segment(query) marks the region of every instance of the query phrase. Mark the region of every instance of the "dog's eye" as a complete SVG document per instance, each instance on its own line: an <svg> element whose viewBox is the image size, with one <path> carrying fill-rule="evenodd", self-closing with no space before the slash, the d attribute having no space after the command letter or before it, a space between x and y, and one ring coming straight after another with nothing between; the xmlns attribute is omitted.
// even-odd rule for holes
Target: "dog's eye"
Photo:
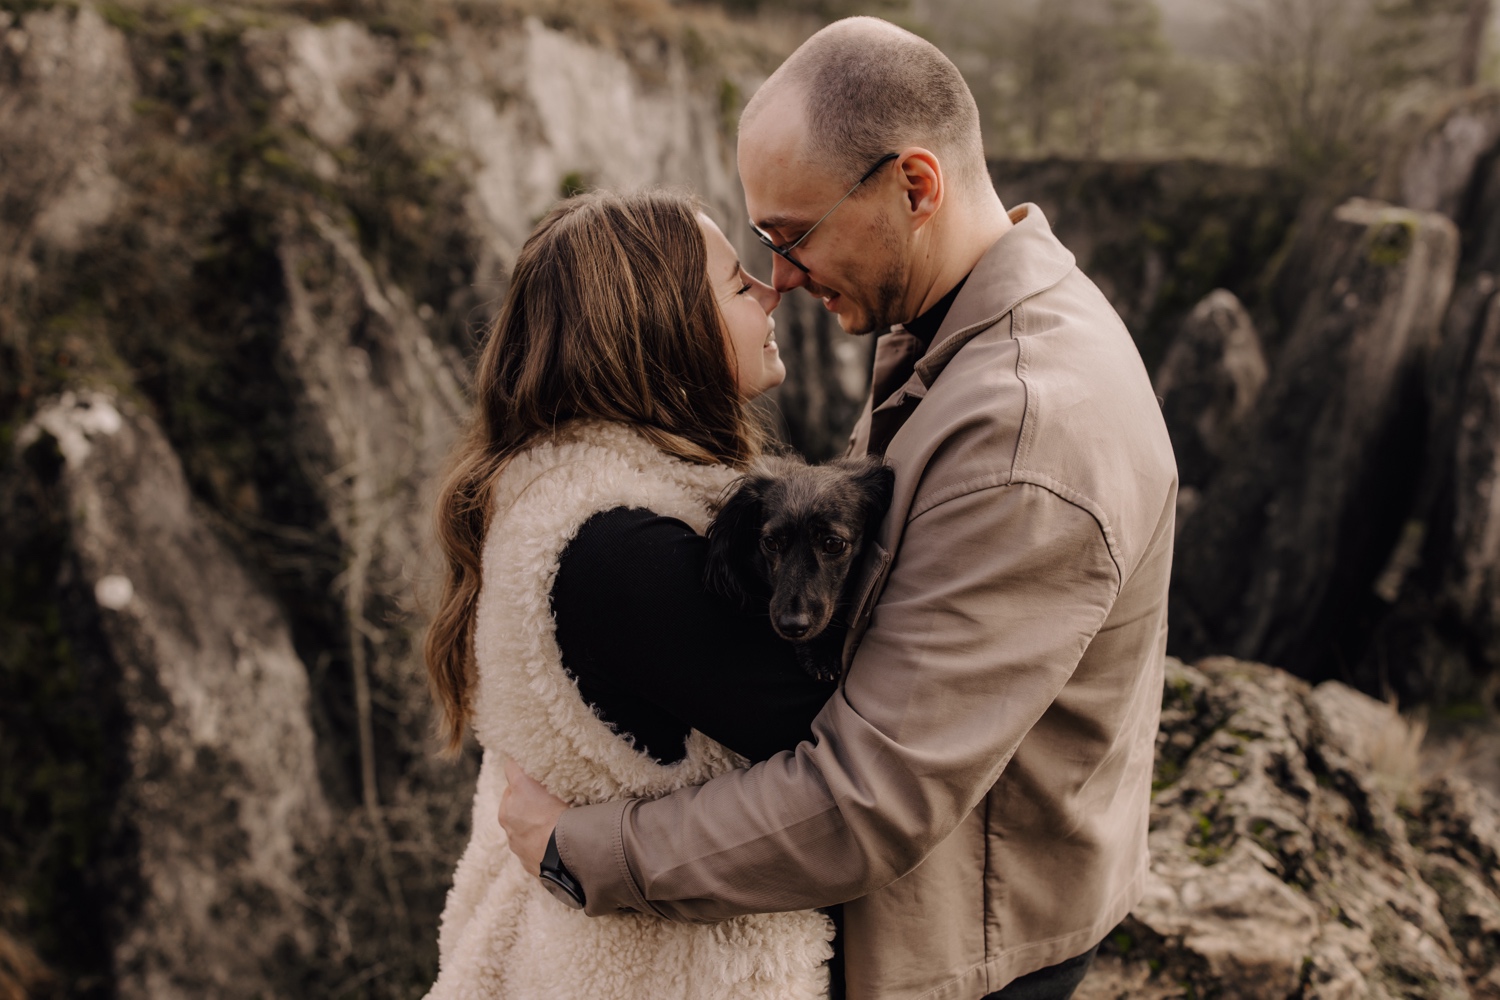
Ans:
<svg viewBox="0 0 1500 1000"><path fill-rule="evenodd" d="M822 544L822 549L824 553L831 555L837 555L843 553L848 547L847 542L842 539L835 536L830 536L825 538Z"/></svg>
<svg viewBox="0 0 1500 1000"><path fill-rule="evenodd" d="M761 544L768 552L778 552L780 549L780 544L776 538L772 536L767 535L761 537Z"/></svg>

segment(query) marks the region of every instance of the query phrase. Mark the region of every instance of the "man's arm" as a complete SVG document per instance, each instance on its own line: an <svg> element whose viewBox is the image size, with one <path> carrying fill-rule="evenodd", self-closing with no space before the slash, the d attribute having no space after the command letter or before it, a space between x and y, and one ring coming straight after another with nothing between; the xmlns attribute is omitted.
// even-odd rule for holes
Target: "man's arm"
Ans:
<svg viewBox="0 0 1500 1000"><path fill-rule="evenodd" d="M813 722L814 740L760 764L653 801L624 801L569 809L555 826L564 865L584 886L591 915L634 910L690 921L825 905L864 895L910 872L979 803L1022 740L1065 684L1113 604L1120 580L1100 527L1086 511L1038 485L1016 484L979 489L923 512L908 524L898 558L843 688ZM951 554L990 552L983 561Z"/></svg>

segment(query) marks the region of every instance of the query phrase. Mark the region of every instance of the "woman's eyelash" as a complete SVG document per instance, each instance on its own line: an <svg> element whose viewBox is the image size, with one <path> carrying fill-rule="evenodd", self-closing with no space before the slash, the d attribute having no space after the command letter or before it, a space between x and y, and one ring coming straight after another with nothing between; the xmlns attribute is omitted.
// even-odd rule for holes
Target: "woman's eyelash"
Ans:
<svg viewBox="0 0 1500 1000"><path fill-rule="evenodd" d="M751 290L752 286L750 283L746 282L738 291L736 294L740 294L741 295Z"/></svg>

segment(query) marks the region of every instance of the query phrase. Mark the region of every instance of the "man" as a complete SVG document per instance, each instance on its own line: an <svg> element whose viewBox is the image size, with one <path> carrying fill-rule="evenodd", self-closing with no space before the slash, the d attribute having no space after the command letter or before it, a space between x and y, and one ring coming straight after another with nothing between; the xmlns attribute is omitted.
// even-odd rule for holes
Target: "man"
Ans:
<svg viewBox="0 0 1500 1000"><path fill-rule="evenodd" d="M773 285L818 295L852 335L880 331L872 400L853 436L852 450L883 454L896 473L896 499L869 561L845 651L846 677L798 750L652 802L616 802L567 810L515 770L501 818L521 859L585 901L590 915L635 909L682 921L843 903L847 996L852 998L1068 997L1101 940L1139 898L1147 871L1146 824L1161 688L1176 479L1168 438L1144 368L1121 321L1031 205L1007 214L988 179L975 104L956 68L931 45L876 18L854 18L829 26L805 43L753 97L740 124L739 165L751 218L775 251Z"/></svg>

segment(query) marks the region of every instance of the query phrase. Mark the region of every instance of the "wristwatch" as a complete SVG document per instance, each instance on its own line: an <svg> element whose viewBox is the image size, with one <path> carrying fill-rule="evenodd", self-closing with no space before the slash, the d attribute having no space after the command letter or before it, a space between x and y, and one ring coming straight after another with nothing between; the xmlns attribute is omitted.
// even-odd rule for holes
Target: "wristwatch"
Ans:
<svg viewBox="0 0 1500 1000"><path fill-rule="evenodd" d="M548 842L540 867L539 875L545 888L558 900L572 909L581 910L585 905L585 895L581 885L566 868L562 861L557 847L555 829Z"/></svg>

